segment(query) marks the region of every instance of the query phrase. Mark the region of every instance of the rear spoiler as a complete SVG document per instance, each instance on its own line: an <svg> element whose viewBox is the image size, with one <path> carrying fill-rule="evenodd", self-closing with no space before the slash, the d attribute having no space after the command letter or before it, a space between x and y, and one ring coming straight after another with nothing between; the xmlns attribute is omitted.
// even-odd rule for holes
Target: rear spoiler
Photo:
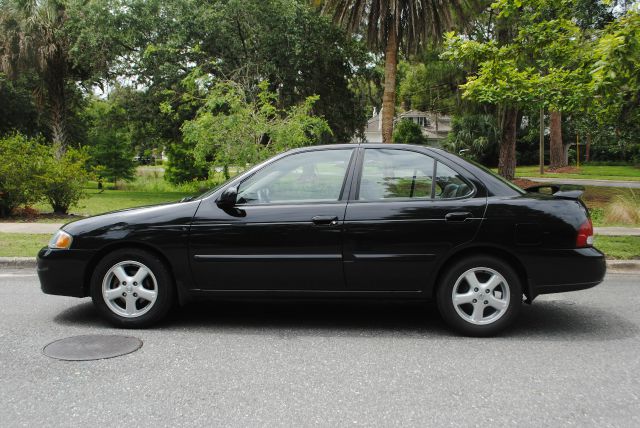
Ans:
<svg viewBox="0 0 640 428"><path fill-rule="evenodd" d="M528 193L541 193L540 190L546 188L551 189L551 194L557 197L571 199L577 199L581 197L585 190L583 186L578 185L564 184L543 184L540 185L529 187L524 190Z"/></svg>

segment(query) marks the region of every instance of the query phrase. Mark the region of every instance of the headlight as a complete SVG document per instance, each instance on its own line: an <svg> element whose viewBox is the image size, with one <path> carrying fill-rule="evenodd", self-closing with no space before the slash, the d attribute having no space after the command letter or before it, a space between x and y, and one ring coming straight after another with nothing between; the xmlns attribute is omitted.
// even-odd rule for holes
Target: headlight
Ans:
<svg viewBox="0 0 640 428"><path fill-rule="evenodd" d="M73 239L71 235L66 232L62 230L58 230L60 231L56 232L49 242L48 247L55 249L69 249L71 245Z"/></svg>

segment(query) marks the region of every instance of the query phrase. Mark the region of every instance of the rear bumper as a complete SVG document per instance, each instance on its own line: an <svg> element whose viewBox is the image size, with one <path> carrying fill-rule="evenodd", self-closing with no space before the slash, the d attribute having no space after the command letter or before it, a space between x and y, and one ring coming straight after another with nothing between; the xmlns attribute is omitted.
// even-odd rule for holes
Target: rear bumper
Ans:
<svg viewBox="0 0 640 428"><path fill-rule="evenodd" d="M88 287L85 287L87 267L94 253L93 251L75 250L62 250L52 249L45 247L38 252L37 259L37 269L42 291L47 294L68 296L73 297L83 297L87 296Z"/></svg>
<svg viewBox="0 0 640 428"><path fill-rule="evenodd" d="M522 258L527 269L529 288L529 296L531 300L538 295L587 289L595 286L603 281L606 271L605 255L594 247L586 248L562 250L547 250L539 254L525 254Z"/></svg>

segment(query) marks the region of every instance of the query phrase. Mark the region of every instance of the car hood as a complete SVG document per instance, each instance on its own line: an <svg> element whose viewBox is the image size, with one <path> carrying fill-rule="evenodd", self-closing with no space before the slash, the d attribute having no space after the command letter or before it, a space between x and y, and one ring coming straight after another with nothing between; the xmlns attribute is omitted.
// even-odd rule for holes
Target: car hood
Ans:
<svg viewBox="0 0 640 428"><path fill-rule="evenodd" d="M170 224L183 224L190 223L201 200L192 200L192 201L169 203L124 209L110 212L78 220L66 224L61 228L74 236L95 232L99 230L103 231L115 229L125 229L136 226L160 226Z"/></svg>

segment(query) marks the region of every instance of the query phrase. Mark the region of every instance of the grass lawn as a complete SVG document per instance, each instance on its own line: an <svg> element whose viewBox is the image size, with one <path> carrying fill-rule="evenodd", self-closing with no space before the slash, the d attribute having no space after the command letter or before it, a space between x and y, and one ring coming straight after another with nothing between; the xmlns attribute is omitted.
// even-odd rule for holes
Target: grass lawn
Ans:
<svg viewBox="0 0 640 428"><path fill-rule="evenodd" d="M51 238L51 234L30 234L8 233L0 233L0 257L35 257L37 253L42 247L46 246Z"/></svg>
<svg viewBox="0 0 640 428"><path fill-rule="evenodd" d="M516 177L537 177L560 178L590 179L605 180L640 181L640 167L630 165L618 166L594 165L581 165L578 171L569 173L557 173L547 172L543 175L539 175L539 166L521 166L516 168Z"/></svg>
<svg viewBox="0 0 640 428"><path fill-rule="evenodd" d="M622 260L635 259L640 259L640 237L636 236L617 237L613 236L595 236L595 247L604 252L608 259L618 259Z"/></svg>
<svg viewBox="0 0 640 428"><path fill-rule="evenodd" d="M79 202L78 206L71 208L70 213L73 214L83 216L93 215L120 209L176 201L186 196L190 194L186 192L164 191L140 191L118 190L105 190L101 193L96 189L91 189L87 191L87 196ZM50 212L51 208L45 203L41 203L33 207L44 213ZM51 220L57 222L62 220Z"/></svg>

